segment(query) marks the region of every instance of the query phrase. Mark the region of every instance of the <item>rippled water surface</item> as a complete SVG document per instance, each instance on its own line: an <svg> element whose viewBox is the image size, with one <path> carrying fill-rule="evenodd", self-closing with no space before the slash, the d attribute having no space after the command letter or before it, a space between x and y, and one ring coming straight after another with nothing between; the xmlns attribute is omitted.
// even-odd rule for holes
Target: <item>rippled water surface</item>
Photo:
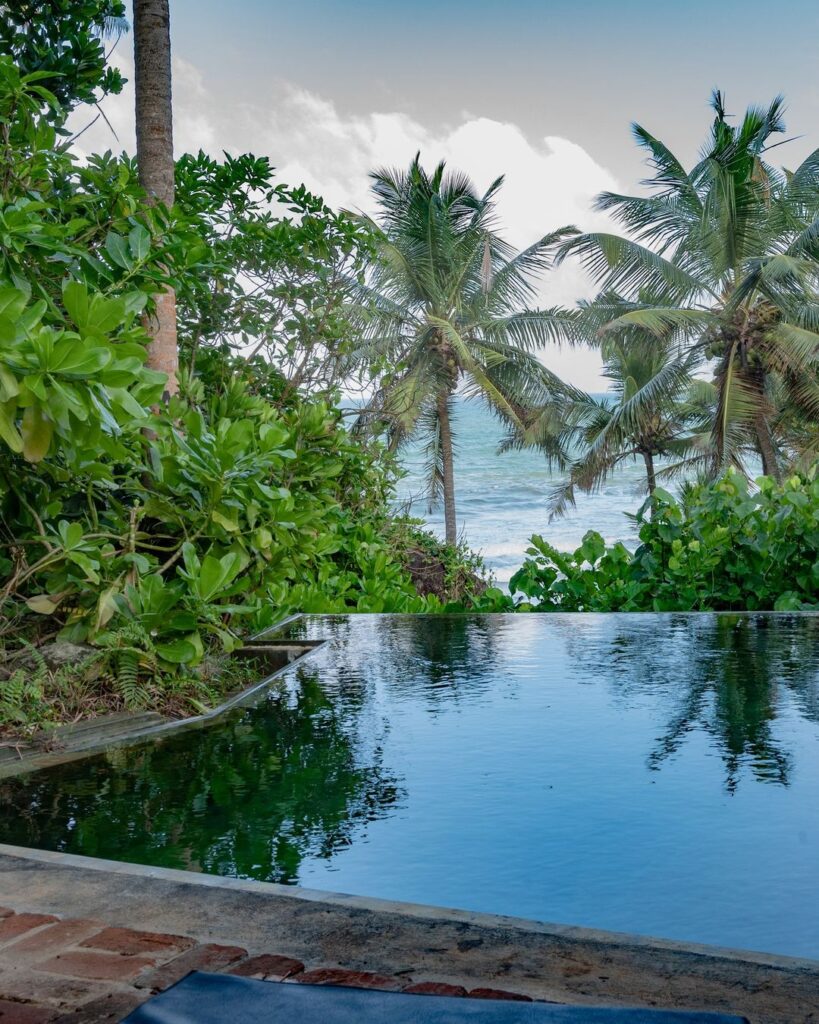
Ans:
<svg viewBox="0 0 819 1024"><path fill-rule="evenodd" d="M98 856L718 944L819 957L819 618L812 616L517 615L432 617L374 616L307 620L293 632L332 641L283 676L255 706L233 711L211 726L0 783L0 841Z"/></svg>

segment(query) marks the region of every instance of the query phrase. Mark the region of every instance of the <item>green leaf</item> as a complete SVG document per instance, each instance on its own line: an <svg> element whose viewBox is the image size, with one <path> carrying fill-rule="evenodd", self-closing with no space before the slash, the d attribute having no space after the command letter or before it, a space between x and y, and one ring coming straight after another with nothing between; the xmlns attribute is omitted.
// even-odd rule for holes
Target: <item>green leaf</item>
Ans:
<svg viewBox="0 0 819 1024"><path fill-rule="evenodd" d="M34 405L26 408L23 415L21 428L22 444L22 452L26 460L33 463L40 462L48 453L54 433L54 424L39 405Z"/></svg>
<svg viewBox="0 0 819 1024"><path fill-rule="evenodd" d="M115 264L125 270L129 270L133 269L133 261L130 254L130 249L127 241L122 236L111 231L106 237L105 248L111 259Z"/></svg>
<svg viewBox="0 0 819 1024"><path fill-rule="evenodd" d="M166 661L175 664L190 664L197 658L197 650L193 643L186 639L181 638L172 642L156 644L156 651L161 658Z"/></svg>
<svg viewBox="0 0 819 1024"><path fill-rule="evenodd" d="M88 322L89 310L88 288L83 282L70 280L63 286L63 302L71 319L81 332L85 331Z"/></svg>
<svg viewBox="0 0 819 1024"><path fill-rule="evenodd" d="M229 553L219 558L209 555L203 559L197 583L198 596L204 601L210 601L229 585L242 569L242 557L237 553Z"/></svg>
<svg viewBox="0 0 819 1024"><path fill-rule="evenodd" d="M200 574L201 564L197 554L195 546L189 542L185 542L182 547L183 562L187 572L192 579L196 579Z"/></svg>
<svg viewBox="0 0 819 1024"><path fill-rule="evenodd" d="M0 289L0 314L13 321L20 317L26 305L27 299L25 293L16 288L4 287Z"/></svg>
<svg viewBox="0 0 819 1024"><path fill-rule="evenodd" d="M17 408L16 401L12 400L0 404L0 437L13 452L20 454L23 450L23 440L17 428L15 421L15 416Z"/></svg>
<svg viewBox="0 0 819 1024"><path fill-rule="evenodd" d="M141 225L136 225L129 233L128 239L131 253L135 260L140 261L144 260L150 252L151 236L145 227Z"/></svg>
<svg viewBox="0 0 819 1024"><path fill-rule="evenodd" d="M112 355L109 349L96 346L92 347L81 342L64 338L57 343L49 368L53 372L81 376L93 376L105 368L111 361Z"/></svg>
<svg viewBox="0 0 819 1024"><path fill-rule="evenodd" d="M95 294L90 301L88 316L84 333L98 335L106 335L122 324L126 315L126 306L125 299L120 297L112 298L106 298L99 294Z"/></svg>
<svg viewBox="0 0 819 1024"><path fill-rule="evenodd" d="M237 532L239 528L238 522L233 518L227 516L217 510L214 510L211 515L212 520L224 528L227 532Z"/></svg>
<svg viewBox="0 0 819 1024"><path fill-rule="evenodd" d="M67 520L61 520L58 524L58 534L65 550L71 550L81 545L83 538L83 528L81 524L77 522L70 522Z"/></svg>

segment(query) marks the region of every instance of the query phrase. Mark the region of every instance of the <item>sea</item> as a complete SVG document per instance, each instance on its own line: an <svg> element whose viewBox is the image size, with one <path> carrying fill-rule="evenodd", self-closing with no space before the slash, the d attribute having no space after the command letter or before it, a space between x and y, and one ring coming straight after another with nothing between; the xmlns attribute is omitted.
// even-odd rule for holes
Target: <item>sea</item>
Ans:
<svg viewBox="0 0 819 1024"><path fill-rule="evenodd" d="M480 554L498 584L506 584L523 561L532 534L539 534L560 550L575 550L588 530L598 531L609 544L620 540L633 550L638 543L636 524L626 514L635 514L646 498L643 460L623 463L595 494L578 494L576 506L562 518L549 521L548 494L564 477L559 470L551 469L543 455L534 450L498 453L498 445L506 430L481 399L459 397L455 398L453 426L456 441L455 486L459 537ZM405 447L400 460L405 474L398 486L399 508L423 520L436 535L444 536L443 507L428 509L423 472L425 457L423 444Z"/></svg>

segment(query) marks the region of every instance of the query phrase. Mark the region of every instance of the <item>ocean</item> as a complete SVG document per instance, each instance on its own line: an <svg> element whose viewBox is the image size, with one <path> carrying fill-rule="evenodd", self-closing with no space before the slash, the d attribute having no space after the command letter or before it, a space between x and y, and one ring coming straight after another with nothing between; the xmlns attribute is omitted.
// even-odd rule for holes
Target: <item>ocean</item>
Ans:
<svg viewBox="0 0 819 1024"><path fill-rule="evenodd" d="M578 495L577 506L564 517L549 523L547 501L550 490L564 477L560 472L550 470L544 456L533 450L496 453L504 429L481 400L458 397L455 403L453 426L456 440L455 485L459 535L475 550L479 552L498 583L506 583L524 559L529 537L536 532L561 550L574 550L588 530L598 531L607 542L621 541L633 549L638 544L636 526L625 514L636 512L645 499L643 462L625 462L596 494ZM397 490L400 502L412 515L424 519L435 534L444 537L443 507L428 511L424 488L424 453L422 445L406 447L400 459L406 473Z"/></svg>

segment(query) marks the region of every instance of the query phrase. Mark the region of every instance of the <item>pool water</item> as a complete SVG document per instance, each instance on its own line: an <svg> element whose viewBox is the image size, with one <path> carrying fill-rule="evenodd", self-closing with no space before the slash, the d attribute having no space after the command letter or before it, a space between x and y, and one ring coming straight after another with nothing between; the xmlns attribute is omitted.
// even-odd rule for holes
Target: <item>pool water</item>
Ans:
<svg viewBox="0 0 819 1024"><path fill-rule="evenodd" d="M290 635L330 641L277 679L254 706L235 709L209 726L0 782L0 841L142 863L786 954L819 958L819 615L529 615L483 616L365 616L305 618L290 628Z"/></svg>

